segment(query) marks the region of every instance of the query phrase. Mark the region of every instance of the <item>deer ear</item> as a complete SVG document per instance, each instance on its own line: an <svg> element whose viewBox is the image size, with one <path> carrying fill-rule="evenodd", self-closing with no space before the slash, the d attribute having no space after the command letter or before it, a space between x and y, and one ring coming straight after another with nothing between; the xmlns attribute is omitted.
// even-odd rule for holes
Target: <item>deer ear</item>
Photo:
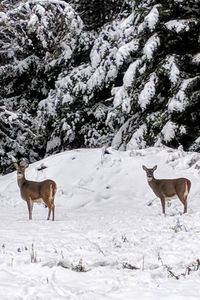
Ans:
<svg viewBox="0 0 200 300"><path fill-rule="evenodd" d="M18 166L19 167L17 163L13 163L13 165L14 165L16 170L18 170Z"/></svg>
<svg viewBox="0 0 200 300"><path fill-rule="evenodd" d="M142 165L143 170L147 171L145 170L147 170L146 166Z"/></svg>
<svg viewBox="0 0 200 300"><path fill-rule="evenodd" d="M19 167L28 168L29 164L27 159L23 158L23 160L22 158L19 164L21 166Z"/></svg>
<svg viewBox="0 0 200 300"><path fill-rule="evenodd" d="M157 168L157 165L156 164L153 168L154 172Z"/></svg>
<svg viewBox="0 0 200 300"><path fill-rule="evenodd" d="M17 161L15 157L11 155L10 157L16 169L18 169L18 165Z"/></svg>
<svg viewBox="0 0 200 300"><path fill-rule="evenodd" d="M14 162L14 165L17 171L18 168L18 164Z"/></svg>

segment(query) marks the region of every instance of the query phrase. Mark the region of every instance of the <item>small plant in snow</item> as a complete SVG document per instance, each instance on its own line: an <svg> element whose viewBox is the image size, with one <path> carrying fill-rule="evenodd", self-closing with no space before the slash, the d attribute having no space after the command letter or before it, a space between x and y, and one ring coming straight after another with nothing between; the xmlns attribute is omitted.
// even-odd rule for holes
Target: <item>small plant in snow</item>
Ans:
<svg viewBox="0 0 200 300"><path fill-rule="evenodd" d="M81 258L78 263L79 264L72 264L70 263L66 260L62 260L58 262L57 266L60 266L67 269L71 269L72 271L79 272L86 272L88 271L84 265L83 266L83 261Z"/></svg>
<svg viewBox="0 0 200 300"><path fill-rule="evenodd" d="M164 268L165 269L167 270L168 276L168 277L172 277L176 279L177 280L181 279L180 278L180 277L184 277L185 278L186 276L191 274L192 272L199 271L200 267L200 260L198 259L196 259L196 261L186 266L185 271L181 273L176 275L172 270L172 267L169 266L163 263L163 261L160 255L160 253L158 253L158 259L161 263L161 264Z"/></svg>
<svg viewBox="0 0 200 300"><path fill-rule="evenodd" d="M5 253L5 251L6 245L4 244L2 244L2 252Z"/></svg>
<svg viewBox="0 0 200 300"><path fill-rule="evenodd" d="M127 262L125 262L123 263L122 264L123 269L137 270L141 269Z"/></svg>
<svg viewBox="0 0 200 300"><path fill-rule="evenodd" d="M64 255L62 250L61 253L60 252L62 259L64 259Z"/></svg>
<svg viewBox="0 0 200 300"><path fill-rule="evenodd" d="M160 253L158 253L158 261L160 261L162 266L163 266L166 271L167 269L168 277L172 277L178 280L179 278L179 276L174 274L173 270L172 272L172 267L169 266L163 263L163 261L160 255Z"/></svg>
<svg viewBox="0 0 200 300"><path fill-rule="evenodd" d="M186 275L191 275L189 274L193 271L198 271L200 268L200 261L198 258L195 263L193 263L190 265L186 267Z"/></svg>
<svg viewBox="0 0 200 300"><path fill-rule="evenodd" d="M178 218L176 222L176 225L171 227L172 231L173 229L175 233L176 231L176 233L182 231L188 232L187 231L187 229L185 225L181 224L179 218Z"/></svg>
<svg viewBox="0 0 200 300"><path fill-rule="evenodd" d="M30 255L31 261L31 263L37 263L38 261L37 256L37 252L35 250L34 245L32 242Z"/></svg>
<svg viewBox="0 0 200 300"><path fill-rule="evenodd" d="M11 266L13 269L14 263L14 258L12 256L11 261Z"/></svg>
<svg viewBox="0 0 200 300"><path fill-rule="evenodd" d="M121 237L123 243L128 243L129 242L125 234L124 233Z"/></svg>
<svg viewBox="0 0 200 300"><path fill-rule="evenodd" d="M123 234L120 239L119 239L115 237L114 236L112 240L114 244L115 249L116 248L122 248L124 243L129 243L129 242L125 234Z"/></svg>
<svg viewBox="0 0 200 300"><path fill-rule="evenodd" d="M87 271L84 265L83 266L83 261L84 260L80 259L78 264L76 265L72 265L72 270L78 272L87 272L88 270Z"/></svg>

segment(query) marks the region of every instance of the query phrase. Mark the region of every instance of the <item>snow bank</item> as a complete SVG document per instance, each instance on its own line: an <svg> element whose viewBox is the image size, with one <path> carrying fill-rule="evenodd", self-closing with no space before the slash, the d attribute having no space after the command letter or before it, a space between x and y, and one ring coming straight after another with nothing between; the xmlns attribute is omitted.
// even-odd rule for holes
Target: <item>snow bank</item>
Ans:
<svg viewBox="0 0 200 300"><path fill-rule="evenodd" d="M56 222L46 221L47 210L43 206L35 205L33 212L33 221L28 221L27 205L20 199L18 187L16 183L16 171L0 178L0 215L1 219L0 234L0 300L17 299L70 299L74 300L109 299L144 300L167 299L174 300L199 299L199 272L196 268L200 244L199 234L200 230L199 182L200 170L199 165L200 157L199 153L185 153L182 149L174 150L167 148L152 148L122 152L106 148L102 149L69 151L52 156L30 166L27 171L27 177L33 180L54 179L58 185L58 190L56 198ZM157 164L158 168L155 175L159 178L171 178L181 176L187 176L192 182L192 188L189 199L189 210L187 215L181 215L183 208L179 200L174 200L168 209L166 217L162 217L160 203L148 186L142 164L149 167ZM41 165L47 167L41 171L37 171ZM186 273L189 266L190 272Z"/></svg>

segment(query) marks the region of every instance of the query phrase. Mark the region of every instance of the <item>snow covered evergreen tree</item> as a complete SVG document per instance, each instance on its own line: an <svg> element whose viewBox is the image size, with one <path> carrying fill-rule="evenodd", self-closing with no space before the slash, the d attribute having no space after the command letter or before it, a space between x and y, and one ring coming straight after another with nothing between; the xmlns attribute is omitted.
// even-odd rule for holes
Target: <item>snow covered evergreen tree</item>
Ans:
<svg viewBox="0 0 200 300"><path fill-rule="evenodd" d="M139 50L136 55L129 56L131 62L125 72L123 78L123 84L119 87L113 88L114 98L114 109L108 117L107 122L112 125L118 120L120 128L113 141L113 145L124 148L134 148L163 143L175 147L182 144L186 149L190 148L197 149L194 136L199 137L199 125L197 125L195 113L191 116L191 106L193 112L194 106L194 102L198 105L199 84L199 70L194 58L198 57L199 45L199 6L198 1L175 1L135 1L134 9L131 23L125 23L126 28L133 26L134 38L138 39L139 45ZM196 124L196 132L192 134L193 128ZM130 46L126 43L125 49Z"/></svg>
<svg viewBox="0 0 200 300"><path fill-rule="evenodd" d="M90 146L99 146L107 142L112 142L113 146L122 149L144 147L150 145L158 145L162 143L172 146L183 144L186 148L196 147L195 139L199 136L199 126L196 121L198 113L194 114L192 118L197 127L194 134L188 138L191 132L189 116L188 121L184 114L190 114L188 109L198 103L199 85L198 65L199 37L199 16L198 3L194 1L181 1L176 0L168 2L164 1L148 0L150 1L132 1L132 13L122 20L117 20L105 26L96 39L90 53L89 61L81 64L72 70L61 74L56 84L56 89L50 93L47 99L41 102L40 107L46 125L48 121L48 113L55 120L52 135L47 148L47 152L52 152L71 147ZM54 106L56 102L54 111L45 108Z"/></svg>
<svg viewBox="0 0 200 300"><path fill-rule="evenodd" d="M78 2L73 0L73 5L84 19L85 25L67 2L59 0L37 0L15 1L14 7L9 7L9 1L4 0L5 7L0 14L0 38L1 48L0 79L1 83L0 92L0 113L3 117L0 123L0 133L7 141L2 143L1 155L14 150L8 138L11 131L15 139L29 157L29 151L24 148L32 150L32 159L71 148L80 147L95 147L110 143L116 148L125 149L132 149L164 144L174 147L181 145L186 149L200 151L200 126L198 121L200 92L199 84L200 76L200 38L200 6L198 0L129 0L121 1L114 7L114 1L82 0ZM113 9L117 15L113 21L109 14ZM25 143L20 141L19 136L24 136ZM16 120L21 128L21 132L17 129Z"/></svg>
<svg viewBox="0 0 200 300"><path fill-rule="evenodd" d="M1 2L0 23L0 92L1 118L0 122L1 172L4 167L6 154L13 153L17 156L26 156L31 162L46 154L44 145L45 141L42 136L38 136L37 125L35 119L39 102L48 95L50 89L54 87L55 81L59 73L66 68L70 68L75 55L78 51L79 38L83 25L81 20L71 6L64 1L54 0L47 1L34 0L16 1L14 4L9 1Z"/></svg>

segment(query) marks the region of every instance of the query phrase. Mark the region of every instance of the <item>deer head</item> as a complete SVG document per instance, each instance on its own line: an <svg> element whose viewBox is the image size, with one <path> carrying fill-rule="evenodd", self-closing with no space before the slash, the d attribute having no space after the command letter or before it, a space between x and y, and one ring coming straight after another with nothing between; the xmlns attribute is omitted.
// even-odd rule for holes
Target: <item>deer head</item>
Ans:
<svg viewBox="0 0 200 300"><path fill-rule="evenodd" d="M29 165L27 159L23 158L18 162L13 156L11 158L17 171L17 179L22 179L25 175L25 169L28 168Z"/></svg>
<svg viewBox="0 0 200 300"><path fill-rule="evenodd" d="M147 180L150 181L154 178L154 172L157 168L157 165L156 165L152 168L147 168L147 167L143 165L142 167L145 172L146 172Z"/></svg>

